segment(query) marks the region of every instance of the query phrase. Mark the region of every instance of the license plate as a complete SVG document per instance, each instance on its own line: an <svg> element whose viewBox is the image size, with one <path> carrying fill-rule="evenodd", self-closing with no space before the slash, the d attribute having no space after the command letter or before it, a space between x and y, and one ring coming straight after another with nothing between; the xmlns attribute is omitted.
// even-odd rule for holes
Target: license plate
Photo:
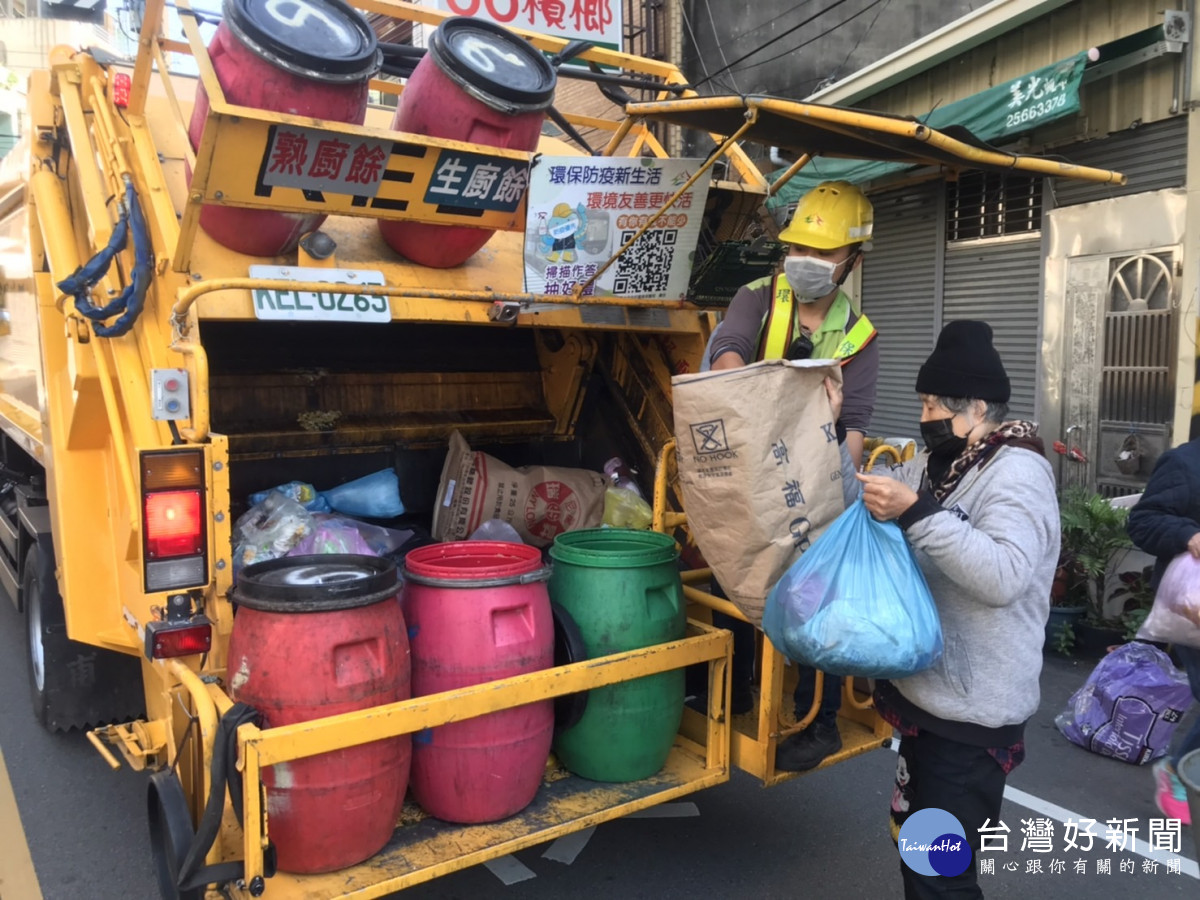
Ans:
<svg viewBox="0 0 1200 900"><path fill-rule="evenodd" d="M249 273L252 278L330 283L329 290L317 292L256 288L251 291L256 319L264 320L317 321L334 321L367 323L390 322L392 319L389 298L352 292L354 286L386 284L381 271L301 267L251 266Z"/></svg>

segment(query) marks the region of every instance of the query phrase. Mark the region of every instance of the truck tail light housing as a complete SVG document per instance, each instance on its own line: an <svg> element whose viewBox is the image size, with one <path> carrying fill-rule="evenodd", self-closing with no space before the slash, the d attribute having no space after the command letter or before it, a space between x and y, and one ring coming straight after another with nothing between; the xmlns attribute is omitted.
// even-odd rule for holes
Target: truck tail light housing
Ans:
<svg viewBox="0 0 1200 900"><path fill-rule="evenodd" d="M130 98L132 83L131 77L128 73L118 72L113 76L112 83L112 97L114 105L123 108L128 106Z"/></svg>
<svg viewBox="0 0 1200 900"><path fill-rule="evenodd" d="M207 526L203 452L198 450L144 452L141 457L143 558L145 589L151 592L203 585L208 581L207 548Z"/></svg>
<svg viewBox="0 0 1200 900"><path fill-rule="evenodd" d="M203 616L196 616L189 622L177 625L166 623L150 623L146 629L146 656L150 659L166 659L207 653L211 649L212 637L212 624Z"/></svg>

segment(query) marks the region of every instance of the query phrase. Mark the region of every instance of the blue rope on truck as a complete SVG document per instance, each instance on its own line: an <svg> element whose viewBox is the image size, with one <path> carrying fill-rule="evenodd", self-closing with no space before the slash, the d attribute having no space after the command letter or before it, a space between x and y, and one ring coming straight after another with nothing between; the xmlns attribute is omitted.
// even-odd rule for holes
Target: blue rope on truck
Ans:
<svg viewBox="0 0 1200 900"><path fill-rule="evenodd" d="M125 196L121 206L121 214L107 245L70 276L58 283L59 290L74 297L76 311L95 322L94 331L99 337L116 337L128 332L142 311L152 275L154 256L148 230L132 180L125 176ZM102 307L95 306L90 299L91 291L108 270L115 255L126 248L131 232L134 248L134 265L130 281L116 298ZM104 320L120 312L120 317L110 325L102 324Z"/></svg>

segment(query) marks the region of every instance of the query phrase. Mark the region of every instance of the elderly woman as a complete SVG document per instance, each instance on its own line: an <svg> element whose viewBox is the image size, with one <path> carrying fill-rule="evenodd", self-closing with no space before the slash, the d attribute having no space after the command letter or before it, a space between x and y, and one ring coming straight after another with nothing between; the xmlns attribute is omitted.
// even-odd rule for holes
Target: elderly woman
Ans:
<svg viewBox="0 0 1200 900"><path fill-rule="evenodd" d="M1039 679L1051 584L1059 554L1060 526L1054 479L1034 423L1007 420L1010 383L985 322L959 320L946 325L915 383L922 405L920 428L927 451L885 475L857 475L858 484L845 472L848 496L859 486L866 507L878 520L896 520L906 533L940 613L945 651L936 667L910 677L876 685L876 708L901 734L896 782L891 804L892 839L908 816L923 808L939 808L955 815L973 848L980 847L980 830L998 827L1006 775L1024 759L1024 726L1039 706ZM922 875L901 864L906 898L981 897L975 862L955 877ZM841 399L830 383L835 416Z"/></svg>

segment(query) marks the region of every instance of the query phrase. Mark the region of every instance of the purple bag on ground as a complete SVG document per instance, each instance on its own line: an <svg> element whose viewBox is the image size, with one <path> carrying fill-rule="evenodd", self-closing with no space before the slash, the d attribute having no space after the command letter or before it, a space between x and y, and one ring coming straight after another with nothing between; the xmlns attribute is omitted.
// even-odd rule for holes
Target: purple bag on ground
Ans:
<svg viewBox="0 0 1200 900"><path fill-rule="evenodd" d="M1056 727L1068 740L1093 752L1126 762L1141 765L1165 755L1174 730L1193 699L1186 675L1173 666L1168 656L1156 647L1136 641L1119 646L1099 662L1083 686L1072 695L1067 708L1055 718Z"/></svg>

